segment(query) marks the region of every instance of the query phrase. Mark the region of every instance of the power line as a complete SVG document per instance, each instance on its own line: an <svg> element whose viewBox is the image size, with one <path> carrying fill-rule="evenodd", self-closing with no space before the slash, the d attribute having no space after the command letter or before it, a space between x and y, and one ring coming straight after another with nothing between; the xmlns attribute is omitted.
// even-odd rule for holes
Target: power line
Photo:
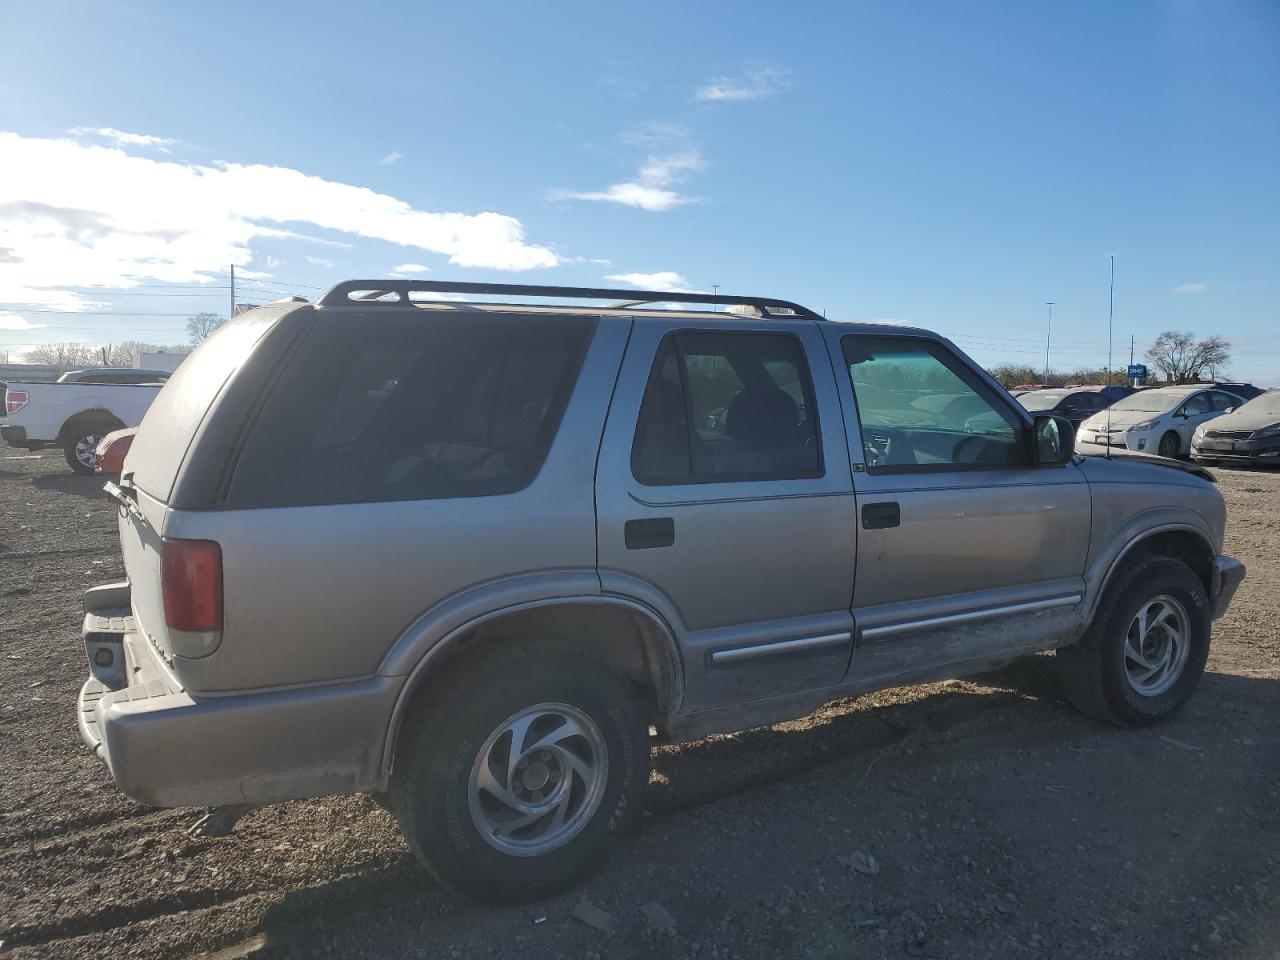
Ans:
<svg viewBox="0 0 1280 960"><path fill-rule="evenodd" d="M180 313L131 311L125 313L105 311L61 311L40 309L42 310L23 310L22 313L41 315L84 316L97 316L112 317L124 319L131 317L143 316L154 317L179 317L186 318L192 315L188 312Z"/></svg>

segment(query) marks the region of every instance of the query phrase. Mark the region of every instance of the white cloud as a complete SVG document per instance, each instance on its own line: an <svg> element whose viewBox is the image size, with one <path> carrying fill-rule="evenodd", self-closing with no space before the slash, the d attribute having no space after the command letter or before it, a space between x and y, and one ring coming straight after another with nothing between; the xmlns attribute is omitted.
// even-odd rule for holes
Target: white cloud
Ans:
<svg viewBox="0 0 1280 960"><path fill-rule="evenodd" d="M1176 295L1186 295L1203 293L1208 289L1208 285L1203 282L1191 282L1175 287L1172 292Z"/></svg>
<svg viewBox="0 0 1280 960"><path fill-rule="evenodd" d="M96 136L106 139L119 146L129 146L152 147L157 149L164 153L171 153L170 147L178 143L178 139L126 132L109 127L96 128L84 127L76 127L67 132L75 136Z"/></svg>
<svg viewBox="0 0 1280 960"><path fill-rule="evenodd" d="M610 202L654 212L661 212L695 201L694 197L687 196L672 188L692 174L702 171L705 167L704 158L696 148L687 147L677 151L650 155L640 166L633 180L612 185L601 191L559 192L557 196L569 199Z"/></svg>
<svg viewBox="0 0 1280 960"><path fill-rule="evenodd" d="M309 263L327 269L331 269L337 266L335 262L326 258L308 255L304 259Z"/></svg>
<svg viewBox="0 0 1280 960"><path fill-rule="evenodd" d="M611 275L605 276L607 280L625 284L634 288L644 290L649 290L683 292L695 292L690 289L687 279L680 274L672 271L661 271L650 273L641 273L637 272Z"/></svg>
<svg viewBox="0 0 1280 960"><path fill-rule="evenodd" d="M392 268L394 273L401 274L418 274L430 272L430 268L424 265L415 263L404 263L396 266Z"/></svg>
<svg viewBox="0 0 1280 960"><path fill-rule="evenodd" d="M694 99L698 101L744 101L764 99L776 95L788 86L788 72L775 68L766 68L747 72L738 76L716 76L695 91Z"/></svg>
<svg viewBox="0 0 1280 960"><path fill-rule="evenodd" d="M403 154L397 150L393 150L385 156L379 161L380 165L384 165L388 166L394 164L398 161L403 158Z"/></svg>
<svg viewBox="0 0 1280 960"><path fill-rule="evenodd" d="M267 271L269 271L278 269L282 264L282 261L272 255L268 255L263 258L263 263Z"/></svg>
<svg viewBox="0 0 1280 960"><path fill-rule="evenodd" d="M0 303L41 305L58 309L88 309L95 301L68 288L128 288L145 280L191 284L224 276L228 264L246 267L253 258L250 242L263 237L312 239L291 229L300 225L388 242L444 256L455 266L515 270L555 267L561 258L548 247L526 243L523 223L494 211L474 214L420 211L403 200L362 187L327 180L285 167L224 162L205 166L132 155L123 150L62 139L29 138L0 130L0 294Z"/></svg>
<svg viewBox="0 0 1280 960"><path fill-rule="evenodd" d="M39 329L47 325L30 323L27 319L19 314L8 311L0 311L0 330L9 331L21 331Z"/></svg>

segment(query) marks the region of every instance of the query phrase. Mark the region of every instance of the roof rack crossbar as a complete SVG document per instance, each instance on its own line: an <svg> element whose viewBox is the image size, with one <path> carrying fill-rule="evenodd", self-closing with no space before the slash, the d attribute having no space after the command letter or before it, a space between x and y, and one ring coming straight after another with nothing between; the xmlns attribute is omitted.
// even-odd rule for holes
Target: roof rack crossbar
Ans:
<svg viewBox="0 0 1280 960"><path fill-rule="evenodd" d="M426 292L623 301L610 308L625 308L653 303L691 303L728 306L745 305L755 307L765 319L794 319L821 320L821 315L792 301L763 297L669 291L644 291L578 287L391 279L343 281L330 289L316 302L319 307L331 307L358 304L402 305L411 303L409 293ZM396 300L379 299L395 293ZM360 293L364 296L352 300L351 293Z"/></svg>

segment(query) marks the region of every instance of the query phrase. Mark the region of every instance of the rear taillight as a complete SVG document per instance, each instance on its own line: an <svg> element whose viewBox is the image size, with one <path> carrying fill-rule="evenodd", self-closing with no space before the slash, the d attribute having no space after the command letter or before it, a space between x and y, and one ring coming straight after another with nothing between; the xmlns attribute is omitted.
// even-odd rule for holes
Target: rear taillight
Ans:
<svg viewBox="0 0 1280 960"><path fill-rule="evenodd" d="M135 430L127 430L108 434L99 444L97 448L97 472L102 474L117 475L121 473L125 457L131 446L135 435Z"/></svg>
<svg viewBox="0 0 1280 960"><path fill-rule="evenodd" d="M220 545L213 541L164 538L162 547L161 578L166 624L173 630L192 632L208 632L221 631L223 622L222 559Z"/></svg>
<svg viewBox="0 0 1280 960"><path fill-rule="evenodd" d="M16 412L28 402L29 396L26 391L7 389L5 393L5 406L7 414L12 414Z"/></svg>

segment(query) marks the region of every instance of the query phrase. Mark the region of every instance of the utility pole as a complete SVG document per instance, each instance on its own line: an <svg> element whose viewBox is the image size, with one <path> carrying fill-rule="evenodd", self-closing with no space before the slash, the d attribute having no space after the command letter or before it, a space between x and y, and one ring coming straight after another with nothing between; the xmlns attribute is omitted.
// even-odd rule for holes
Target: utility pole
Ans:
<svg viewBox="0 0 1280 960"><path fill-rule="evenodd" d="M230 310L229 319L233 319L235 315L235 308L236 304L235 297L235 281L234 262L230 266Z"/></svg>
<svg viewBox="0 0 1280 960"><path fill-rule="evenodd" d="M1130 362L1130 366L1134 364L1134 348L1135 338L1133 334L1131 334Z"/></svg>
<svg viewBox="0 0 1280 960"><path fill-rule="evenodd" d="M713 295L718 296L719 284L713 284ZM720 303L713 304L713 312L720 312Z"/></svg>
<svg viewBox="0 0 1280 960"><path fill-rule="evenodd" d="M1047 386L1049 380L1049 369L1050 343L1052 323L1052 307L1055 302L1046 302L1048 309L1048 323L1046 335L1046 350L1044 376L1044 381Z"/></svg>

